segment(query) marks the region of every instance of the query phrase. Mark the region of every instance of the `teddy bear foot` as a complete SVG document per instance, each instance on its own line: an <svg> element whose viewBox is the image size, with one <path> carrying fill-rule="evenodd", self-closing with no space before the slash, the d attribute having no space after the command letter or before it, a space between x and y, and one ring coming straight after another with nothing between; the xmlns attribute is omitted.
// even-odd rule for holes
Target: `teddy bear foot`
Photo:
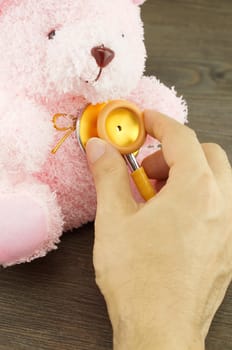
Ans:
<svg viewBox="0 0 232 350"><path fill-rule="evenodd" d="M0 265L7 266L22 262L29 261L36 257L45 255L47 248L51 243L49 239L47 219L44 208L37 203L34 199L27 195L23 194L16 194L12 195L0 196Z"/></svg>

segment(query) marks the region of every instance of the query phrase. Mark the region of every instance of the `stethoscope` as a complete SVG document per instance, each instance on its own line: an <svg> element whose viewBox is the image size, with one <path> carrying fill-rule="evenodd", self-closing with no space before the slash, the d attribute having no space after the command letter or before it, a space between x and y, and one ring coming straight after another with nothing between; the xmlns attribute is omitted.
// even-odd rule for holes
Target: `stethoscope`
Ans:
<svg viewBox="0 0 232 350"><path fill-rule="evenodd" d="M77 138L82 149L84 152L88 140L93 137L98 137L105 140L115 147L122 155L125 159L131 170L131 175L135 184L143 199L147 201L155 196L155 191L148 178L143 168L139 165L135 155L137 153L144 143L146 138L146 133L143 121L143 113L136 105L128 101L122 100L117 100L95 105L87 105L77 123L76 132Z"/></svg>

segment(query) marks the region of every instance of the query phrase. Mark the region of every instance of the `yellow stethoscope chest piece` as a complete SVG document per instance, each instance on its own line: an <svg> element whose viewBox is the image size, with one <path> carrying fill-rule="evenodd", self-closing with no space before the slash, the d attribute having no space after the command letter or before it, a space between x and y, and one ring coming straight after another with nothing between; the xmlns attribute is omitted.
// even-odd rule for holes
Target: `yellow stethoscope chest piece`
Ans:
<svg viewBox="0 0 232 350"><path fill-rule="evenodd" d="M87 143L90 138L95 137L99 137L97 130L97 122L100 111L103 109L106 104L107 103L101 103L103 104L91 105L91 104L87 106L82 115L79 121L79 124L77 130L77 135L80 143L83 149L85 149Z"/></svg>
<svg viewBox="0 0 232 350"><path fill-rule="evenodd" d="M114 145L118 145L120 147L127 147L134 143L137 139L139 135L139 125L136 117L132 111L128 109L123 108L119 108L109 113L109 114L105 121L105 130L109 138Z"/></svg>
<svg viewBox="0 0 232 350"><path fill-rule="evenodd" d="M99 137L106 140L119 150L121 154L128 154L136 152L144 143L146 135L143 120L143 114L135 105L127 101L119 100L105 103L94 105L90 105L85 109L79 122L78 136L83 149L91 137Z"/></svg>
<svg viewBox="0 0 232 350"><path fill-rule="evenodd" d="M143 114L135 104L122 100L117 100L95 105L88 105L84 111L78 123L77 132L77 136L80 144L84 151L89 138L98 137L107 141L110 143L122 154L132 170L132 177L142 197L147 201L155 195L155 191L148 178L143 168L139 166L135 157L135 153L141 148L145 141L146 135L143 119Z"/></svg>

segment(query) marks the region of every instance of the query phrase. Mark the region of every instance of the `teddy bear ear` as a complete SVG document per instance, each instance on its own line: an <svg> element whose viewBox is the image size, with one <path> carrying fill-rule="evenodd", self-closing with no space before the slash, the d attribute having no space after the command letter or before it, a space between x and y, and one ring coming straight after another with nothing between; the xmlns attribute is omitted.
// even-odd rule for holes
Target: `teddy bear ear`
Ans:
<svg viewBox="0 0 232 350"><path fill-rule="evenodd" d="M134 4L138 5L142 5L146 0L132 0Z"/></svg>

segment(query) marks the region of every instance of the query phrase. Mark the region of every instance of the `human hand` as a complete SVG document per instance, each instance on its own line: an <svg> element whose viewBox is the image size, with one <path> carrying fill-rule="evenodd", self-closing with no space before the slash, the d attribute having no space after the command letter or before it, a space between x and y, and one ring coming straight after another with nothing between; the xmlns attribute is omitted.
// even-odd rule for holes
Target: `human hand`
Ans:
<svg viewBox="0 0 232 350"><path fill-rule="evenodd" d="M205 338L214 315L222 300L232 277L232 174L230 165L225 153L219 146L212 144L200 145L194 132L171 119L156 112L145 111L145 126L148 133L158 139L162 144L162 151L151 156L144 161L143 165L149 176L167 181L165 185L155 197L145 204L136 203L131 193L126 165L120 154L112 147L101 140L93 139L87 145L88 160L95 180L98 201L95 228L94 263L97 283L106 301L114 333L114 350L165 349L203 349Z"/></svg>

